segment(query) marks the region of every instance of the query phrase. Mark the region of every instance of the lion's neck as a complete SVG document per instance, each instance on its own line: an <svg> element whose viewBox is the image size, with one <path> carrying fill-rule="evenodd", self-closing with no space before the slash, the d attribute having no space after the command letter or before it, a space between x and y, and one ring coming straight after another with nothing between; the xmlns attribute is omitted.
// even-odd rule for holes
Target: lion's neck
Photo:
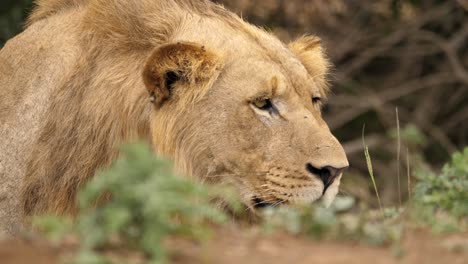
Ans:
<svg viewBox="0 0 468 264"><path fill-rule="evenodd" d="M48 112L38 143L34 148L27 168L25 185L22 190L24 214L31 215L42 213L73 214L77 208L75 199L77 190L93 176L98 169L108 166L118 155L119 144L140 139L149 140L149 114L151 110L148 96L145 90L140 77L141 70L139 64L144 65L139 56L133 56L117 60L110 57L102 58L105 54L89 54L96 57L91 59L85 55L76 63L77 67L73 74L56 92Z"/></svg>

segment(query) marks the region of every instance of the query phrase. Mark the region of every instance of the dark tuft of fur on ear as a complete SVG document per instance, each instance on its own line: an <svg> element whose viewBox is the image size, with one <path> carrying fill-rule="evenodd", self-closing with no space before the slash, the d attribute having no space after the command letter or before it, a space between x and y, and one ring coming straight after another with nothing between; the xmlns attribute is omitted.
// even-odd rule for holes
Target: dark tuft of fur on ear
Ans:
<svg viewBox="0 0 468 264"><path fill-rule="evenodd" d="M155 49L149 59L145 67L143 74L144 81L150 95L156 106L160 106L173 95L180 85L189 88L187 92L193 96L185 96L186 100L193 101L203 95L217 77L220 69L220 56L206 50L204 46L195 43L185 42L179 42L177 43L164 45Z"/></svg>
<svg viewBox="0 0 468 264"><path fill-rule="evenodd" d="M173 71L167 71L165 75L165 85L169 90L170 93L175 83L180 80L180 73L177 73Z"/></svg>

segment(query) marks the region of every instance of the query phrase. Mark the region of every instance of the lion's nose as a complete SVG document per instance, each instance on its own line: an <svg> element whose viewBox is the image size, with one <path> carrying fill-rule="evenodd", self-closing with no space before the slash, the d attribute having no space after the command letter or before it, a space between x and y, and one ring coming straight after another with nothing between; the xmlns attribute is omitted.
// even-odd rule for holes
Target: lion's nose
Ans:
<svg viewBox="0 0 468 264"><path fill-rule="evenodd" d="M321 179L325 186L324 191L325 193L326 190L334 181L347 167L337 168L330 166L326 166L321 168L317 168L312 165L311 163L307 163L306 166L307 171L314 175L319 177Z"/></svg>

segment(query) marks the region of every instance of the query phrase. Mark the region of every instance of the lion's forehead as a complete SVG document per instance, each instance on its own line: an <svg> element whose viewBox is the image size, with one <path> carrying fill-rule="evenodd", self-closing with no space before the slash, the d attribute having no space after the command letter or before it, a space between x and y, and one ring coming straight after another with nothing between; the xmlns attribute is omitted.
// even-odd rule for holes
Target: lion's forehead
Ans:
<svg viewBox="0 0 468 264"><path fill-rule="evenodd" d="M226 66L225 70L238 74L244 78L250 79L265 78L269 79L275 75L280 76L286 79L294 80L295 84L290 81L288 85L306 84L310 79L306 68L301 62L282 41L272 34L252 25L237 20L238 26L233 28L225 21L209 18L205 18L195 23L190 23L184 26L188 27L174 40L195 40L202 43L222 56L225 62Z"/></svg>
<svg viewBox="0 0 468 264"><path fill-rule="evenodd" d="M276 80L276 86L278 94L290 92L297 92L301 95L307 94L314 91L314 82L300 62L295 58L291 56L285 56L284 60L279 61L273 60L260 54L246 56L238 56L228 63L223 74L226 78L225 82L229 84L237 84L239 89L255 92L260 88L265 89L269 89L273 88L272 81Z"/></svg>

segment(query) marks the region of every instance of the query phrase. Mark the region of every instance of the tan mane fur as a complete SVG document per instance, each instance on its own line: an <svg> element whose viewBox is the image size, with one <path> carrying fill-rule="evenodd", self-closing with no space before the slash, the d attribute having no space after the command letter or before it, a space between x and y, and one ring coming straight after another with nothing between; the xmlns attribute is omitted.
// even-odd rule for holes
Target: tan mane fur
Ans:
<svg viewBox="0 0 468 264"><path fill-rule="evenodd" d="M89 30L93 30L96 33L111 40L109 43L116 41L120 44L132 46L132 48L136 46L145 47L148 45L154 45L155 40L164 41L171 35L171 31L177 30L185 16L190 15L197 14L204 17L212 17L217 18L238 29L246 30L246 32L254 33L246 28L246 24L241 19L221 6L206 0L132 0L131 4L124 0L36 0L34 9L28 20L28 25L49 17L60 12L66 12L75 9L85 8L87 11L82 25Z"/></svg>
<svg viewBox="0 0 468 264"><path fill-rule="evenodd" d="M59 12L79 6L84 4L88 2L88 0L34 0L35 7L27 21L27 25L30 25L40 20L44 19L53 15Z"/></svg>

